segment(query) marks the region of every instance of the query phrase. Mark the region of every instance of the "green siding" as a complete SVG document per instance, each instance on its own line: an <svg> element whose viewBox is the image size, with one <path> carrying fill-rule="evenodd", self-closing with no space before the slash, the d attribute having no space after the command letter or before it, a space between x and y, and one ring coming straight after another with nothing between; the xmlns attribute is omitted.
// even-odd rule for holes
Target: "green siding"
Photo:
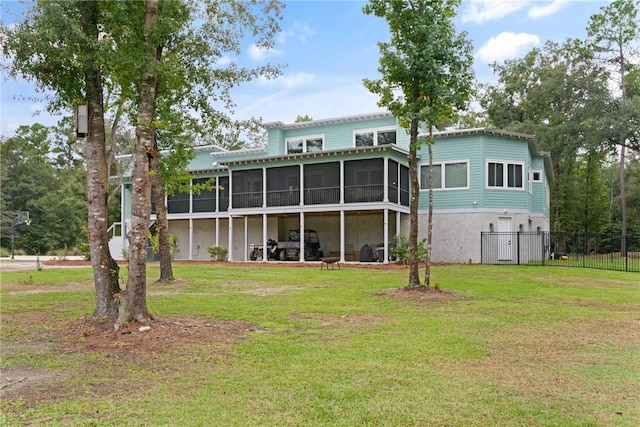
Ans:
<svg viewBox="0 0 640 427"><path fill-rule="evenodd" d="M529 151L527 141L514 139L501 138L493 136L484 136L483 153L484 160L481 162L482 174L481 172L482 182L481 186L484 193L482 207L490 208L511 209L523 209L528 208L528 161ZM513 162L522 162L524 171L523 189L508 189L506 188L494 189L487 188L487 161L491 160Z"/></svg>
<svg viewBox="0 0 640 427"><path fill-rule="evenodd" d="M213 159L211 155L212 151L200 151L196 153L196 157L189 162L188 170L203 170L210 169L214 166L212 166Z"/></svg>
<svg viewBox="0 0 640 427"><path fill-rule="evenodd" d="M269 143L269 155L283 155L286 153L285 140L291 138L318 135L324 135L324 150L327 151L351 147L354 145L353 138L353 131L361 129L372 129L395 126L397 129L397 145L403 147L408 147L409 138L404 129L400 128L397 124L397 120L393 117L376 119L364 120L343 123L322 125L315 127L308 127L296 129L284 129L274 128L268 129Z"/></svg>
<svg viewBox="0 0 640 427"><path fill-rule="evenodd" d="M124 185L124 202L123 211L124 219L127 220L131 219L131 207L132 185L128 183Z"/></svg>
<svg viewBox="0 0 640 427"><path fill-rule="evenodd" d="M532 194L529 194L529 168L542 171L544 180L544 166L541 156L531 156L528 142L524 140L505 138L481 134L470 134L437 139L433 148L433 162L437 163L449 161L468 161L469 173L469 189L451 190L434 190L434 209L463 209L472 207L475 201L481 208L518 209L526 209L532 212L549 214L548 203L544 183L532 183ZM518 163L524 166L523 189L498 188L498 189L487 188L487 163L491 160ZM423 144L419 151L419 165L428 165L428 147ZM428 190L421 190L419 204L419 209L428 210Z"/></svg>
<svg viewBox="0 0 640 427"><path fill-rule="evenodd" d="M546 177L543 158L530 152L530 144L527 140L479 132L437 137L433 150L433 162L463 161L468 163L469 188L434 190L434 209L472 209L475 201L478 208L499 209L525 209L533 213L542 213L548 217L549 211L549 202L545 185ZM394 126L397 130L397 146L408 150L409 138L405 129L399 127L394 116L376 119L357 120L292 129L268 128L269 147L264 151L212 152L199 152L197 157L190 165L191 170L204 170L212 168L214 162L222 163L243 160L257 160L249 163L232 165L231 170L258 169L264 167L277 167L303 164L345 161L379 157L381 153L347 153L331 156L286 159L285 139L318 135L324 135L324 152L350 148L354 145L354 131L358 130L383 128ZM497 188L487 188L487 160L523 164L523 189ZM531 183L531 194L529 190L529 168L542 172L542 182ZM428 147L423 143L419 150L419 166L428 165ZM428 189L420 191L419 210L428 210ZM389 156L405 166L408 160L400 153L393 153ZM276 158L265 163L259 160L266 157Z"/></svg>
<svg viewBox="0 0 640 427"><path fill-rule="evenodd" d="M480 206L483 191L481 175L482 151L482 136L476 135L451 138L446 138L436 141L433 147L433 163L449 161L468 161L469 189L434 190L434 209L452 209L471 208L475 200ZM420 157L419 166L425 166L429 165L428 148L427 144L422 144L419 153ZM419 204L419 210L428 210L428 189L421 189Z"/></svg>

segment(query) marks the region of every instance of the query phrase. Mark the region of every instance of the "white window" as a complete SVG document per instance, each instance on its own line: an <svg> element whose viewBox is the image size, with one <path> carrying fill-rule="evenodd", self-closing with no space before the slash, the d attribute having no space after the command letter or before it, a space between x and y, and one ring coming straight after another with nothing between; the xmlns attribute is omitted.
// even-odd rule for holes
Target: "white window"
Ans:
<svg viewBox="0 0 640 427"><path fill-rule="evenodd" d="M487 188L524 189L524 165L521 163L494 161L487 161Z"/></svg>
<svg viewBox="0 0 640 427"><path fill-rule="evenodd" d="M383 128L381 129L363 129L354 131L354 146L357 147L394 144L396 143L396 128Z"/></svg>
<svg viewBox="0 0 640 427"><path fill-rule="evenodd" d="M469 189L469 171L468 160L462 161L435 163L433 165L433 190L465 189ZM420 188L427 191L429 187L429 165L422 165L420 172Z"/></svg>
<svg viewBox="0 0 640 427"><path fill-rule="evenodd" d="M290 154L303 153L304 141L303 139L289 139L286 141L287 153L288 154Z"/></svg>
<svg viewBox="0 0 640 427"><path fill-rule="evenodd" d="M542 172L538 170L532 170L530 167L529 172L529 193L532 194L533 190L533 184L534 182L541 183L542 181Z"/></svg>
<svg viewBox="0 0 640 427"><path fill-rule="evenodd" d="M311 152L316 152L323 151L324 147L324 135L314 135L311 136L288 138L285 140L286 150L287 154L295 154Z"/></svg>

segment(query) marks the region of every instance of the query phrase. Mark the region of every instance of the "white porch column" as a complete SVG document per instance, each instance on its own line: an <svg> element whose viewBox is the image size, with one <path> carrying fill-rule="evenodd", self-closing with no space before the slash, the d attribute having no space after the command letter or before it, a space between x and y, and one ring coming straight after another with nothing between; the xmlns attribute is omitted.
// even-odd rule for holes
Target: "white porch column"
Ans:
<svg viewBox="0 0 640 427"><path fill-rule="evenodd" d="M193 220L190 216L189 221L189 242L188 259L191 260L193 259ZM193 189L193 179L191 179L189 189L189 214L191 215L193 212L193 198L194 194Z"/></svg>
<svg viewBox="0 0 640 427"><path fill-rule="evenodd" d="M229 221L228 228L229 231L228 236L228 261L233 261L233 218L230 214L227 221Z"/></svg>
<svg viewBox="0 0 640 427"><path fill-rule="evenodd" d="M220 183L220 176L216 176L215 192L215 200L216 204L214 213L215 212L217 213L219 212L220 198L219 190L220 186L219 181Z"/></svg>
<svg viewBox="0 0 640 427"><path fill-rule="evenodd" d="M232 182L232 173L233 172L229 171L229 185L228 183L229 188L227 189L227 193L229 198L227 212L230 212L233 206L232 199L233 199Z"/></svg>
<svg viewBox="0 0 640 427"><path fill-rule="evenodd" d="M268 234L267 225L268 227L267 214L263 212L263 223L262 227L263 231L262 241L263 247L263 262L267 262L268 260L268 251L267 244Z"/></svg>
<svg viewBox="0 0 640 427"><path fill-rule="evenodd" d="M300 251L299 258L300 262L305 262L304 253L305 248L304 243L304 232L305 226L304 221L305 219L304 212L300 212Z"/></svg>
<svg viewBox="0 0 640 427"><path fill-rule="evenodd" d="M244 249L243 260L247 262L247 256L249 248L248 237L248 216L244 215Z"/></svg>
<svg viewBox="0 0 640 427"><path fill-rule="evenodd" d="M305 195L304 188L304 169L303 164L299 164L300 170L300 190L299 195L300 193L300 199L299 203L301 206L304 205L304 193Z"/></svg>
<svg viewBox="0 0 640 427"><path fill-rule="evenodd" d="M193 195L194 197L193 188L193 179L190 180L189 193L189 213L192 214L193 212Z"/></svg>
<svg viewBox="0 0 640 427"><path fill-rule="evenodd" d="M343 263L345 262L345 214L344 210L340 210L340 262Z"/></svg>
<svg viewBox="0 0 640 427"><path fill-rule="evenodd" d="M262 206L267 208L267 171L266 167L262 167L263 177L263 187L262 191L263 195L263 202Z"/></svg>
<svg viewBox="0 0 640 427"><path fill-rule="evenodd" d="M383 220L384 228L383 232L384 246L384 256L383 263L388 263L389 257L389 229L388 225L389 221L389 210L385 208L384 211L384 216Z"/></svg>
<svg viewBox="0 0 640 427"><path fill-rule="evenodd" d="M127 240L127 235L126 214L126 206L125 199L126 201L125 192L125 188L124 182L121 186L121 232L122 246L123 250L128 249ZM123 256L121 252L121 254L115 254L118 255Z"/></svg>
<svg viewBox="0 0 640 427"><path fill-rule="evenodd" d="M216 217L216 246L220 246L220 218Z"/></svg>
<svg viewBox="0 0 640 427"><path fill-rule="evenodd" d="M389 196L388 192L389 184L388 186L389 180L389 176L388 178L389 170L389 159L388 157L384 157L383 162L383 202L389 202Z"/></svg>
<svg viewBox="0 0 640 427"><path fill-rule="evenodd" d="M340 204L344 204L344 185L345 181L344 176L345 176L344 169L344 160L340 160ZM343 211L342 214L342 218L344 214L344 212ZM344 252L344 248L342 248L342 252Z"/></svg>
<svg viewBox="0 0 640 427"><path fill-rule="evenodd" d="M188 259L191 260L193 259L193 219L189 217L189 244Z"/></svg>

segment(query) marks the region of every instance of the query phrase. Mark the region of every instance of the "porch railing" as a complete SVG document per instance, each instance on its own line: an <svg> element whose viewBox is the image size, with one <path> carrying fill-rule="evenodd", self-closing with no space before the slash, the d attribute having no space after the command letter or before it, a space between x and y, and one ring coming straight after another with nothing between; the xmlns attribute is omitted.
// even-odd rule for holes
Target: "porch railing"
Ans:
<svg viewBox="0 0 640 427"><path fill-rule="evenodd" d="M291 190L268 191L267 194L267 206L291 206L300 204L300 193L298 189L289 189Z"/></svg>
<svg viewBox="0 0 640 427"><path fill-rule="evenodd" d="M346 186L344 190L345 203L374 202L379 202L383 201L384 194L383 185L366 185Z"/></svg>
<svg viewBox="0 0 640 427"><path fill-rule="evenodd" d="M340 187L327 187L325 188L317 188L305 189L305 193L304 201L305 205L330 204L335 204L340 202Z"/></svg>

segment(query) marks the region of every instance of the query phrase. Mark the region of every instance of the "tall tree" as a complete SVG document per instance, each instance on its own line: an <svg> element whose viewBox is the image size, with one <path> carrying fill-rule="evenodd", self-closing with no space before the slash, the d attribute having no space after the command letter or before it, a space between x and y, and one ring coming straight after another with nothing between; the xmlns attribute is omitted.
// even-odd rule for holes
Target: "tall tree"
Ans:
<svg viewBox="0 0 640 427"><path fill-rule="evenodd" d="M628 98L626 78L630 68L630 61L640 53L640 23L638 19L638 14L640 10L640 2L636 0L616 0L601 8L601 12L592 16L587 28L587 32L594 49L600 54L602 59L615 68L614 79L619 85L621 103L626 104ZM628 131L618 135L613 135L613 142L619 145L620 161L620 191L622 223L621 232L623 236L627 236L627 207L625 177L626 140L629 138ZM623 238L622 254L626 257L626 246Z"/></svg>
<svg viewBox="0 0 640 427"><path fill-rule="evenodd" d="M452 118L458 110L464 109L472 91L472 46L465 32L457 33L452 21L456 15L460 0L371 0L363 9L364 13L384 18L389 26L391 41L378 43L381 55L379 68L382 78L377 80L365 79L363 84L372 92L380 96L379 105L389 109L408 131L410 139L409 156L408 160L411 186L410 208L409 259L410 270L408 288L420 287L418 251L418 210L419 188L417 153L421 143L418 138L420 125L425 124L429 133L426 142L429 153L429 206L427 230L427 248L425 274L425 287L430 287L430 266L433 218L433 177L432 157L433 129L440 121Z"/></svg>
<svg viewBox="0 0 640 427"><path fill-rule="evenodd" d="M10 71L36 80L39 88L54 91L51 109L70 109L81 100L89 105L89 132L86 145L87 179L89 206L89 234L96 287L96 315L105 316L118 313L118 267L110 256L108 247L107 218L109 154L106 149L104 118L104 91L117 91L116 106L124 106L138 127L138 148L149 148L153 129L164 126L164 116L155 113L167 109L173 117L179 117L183 130L196 135L207 135L212 141L223 141L228 130L235 131L253 120L242 122L232 119L234 105L230 92L234 86L260 76L271 78L279 74L280 68L268 64L252 68L239 67L234 62L222 67L217 61L224 55L239 55L241 46L250 34L258 48L272 48L280 17L281 4L275 0L238 0L190 2L177 1L161 2L153 26L151 44L144 45L143 32L147 3L110 1L99 2L76 0L67 2L45 1L37 3L30 11L25 20L14 27L2 27L6 40L2 50L11 60ZM146 76L160 81L156 106L150 106L148 97L142 100L144 71ZM141 255L137 252L136 275L128 281L128 294L141 294L136 285L144 292ZM154 52L161 47L164 55L150 68L145 46ZM148 176L136 189L141 201L149 192ZM137 176L142 177L145 165L133 165ZM146 237L130 236L141 247ZM118 108L112 123L118 123L122 109ZM134 157L147 162L139 149ZM146 216L146 208L140 208L136 215ZM146 235L146 224L143 232L140 226L135 232ZM124 313L135 313L130 307L124 307ZM153 114L139 114L138 107ZM125 319L131 317L127 314L118 318Z"/></svg>
<svg viewBox="0 0 640 427"><path fill-rule="evenodd" d="M541 149L551 153L555 179L551 194L552 198L551 229L557 231L572 229L577 225L576 219L585 216L575 192L584 185L578 181L588 175L578 173L579 165L577 161L579 153L588 152L593 160L599 160L603 135L597 118L609 114L608 109L610 97L606 87L606 76L602 68L593 62L591 52L578 41L568 40L561 44L548 41L542 49L534 49L522 57L491 65L498 76L498 83L488 86L481 102L494 126L509 130L534 134Z"/></svg>
<svg viewBox="0 0 640 427"><path fill-rule="evenodd" d="M2 188L2 223L10 223L16 212L26 210L30 212L31 226L20 227L15 246L34 254L44 254L54 251L74 248L83 238L82 227L86 222L86 192L84 188L84 168L79 165L71 167L58 161L56 147L56 129L36 124L30 126L20 126L13 137L0 138L0 188ZM3 237L10 235L3 230Z"/></svg>
<svg viewBox="0 0 640 427"><path fill-rule="evenodd" d="M132 175L133 185L129 277L116 327L131 320L142 321L149 316L145 298L146 290L146 256L147 230L150 213L151 181L149 177L149 160L158 156L158 148L173 149L156 145L157 130L181 126L183 133L206 134L215 141L223 141L226 133L236 131L252 121L238 122L232 118L233 101L230 94L231 88L259 76L272 77L279 73L279 68L268 64L254 68L240 68L233 64L221 68L216 61L224 54L230 52L238 54L247 34L251 34L259 47L268 48L272 46L278 27L277 22L280 17L280 3L274 0L185 2L177 1L148 0L144 5L144 14L139 11L140 4L117 3L121 9L131 8L130 16L144 17L144 26L137 26L133 20L127 37L122 36L123 31L113 32L113 38L116 49L126 52L135 59L134 66L121 68L117 75L123 85L125 80L135 82L132 91L138 101L136 119L136 146ZM174 132L175 137L181 136L180 132Z"/></svg>
<svg viewBox="0 0 640 427"><path fill-rule="evenodd" d="M312 121L314 119L307 114L303 115L298 115L295 120L295 123L299 123Z"/></svg>
<svg viewBox="0 0 640 427"><path fill-rule="evenodd" d="M157 282L164 283L168 283L174 281L174 277L172 265L172 260L173 250L169 235L167 215L167 209L165 201L165 188L159 156L153 156L150 160L150 170L152 181L152 195L156 209L156 230L158 234L159 244L160 268L160 277ZM155 148L157 152L157 141Z"/></svg>
<svg viewBox="0 0 640 427"><path fill-rule="evenodd" d="M139 87L138 118L136 125L136 144L134 152L134 164L132 175L131 221L129 255L129 273L127 287L122 296L116 328L132 319L143 323L149 315L146 299L146 265L149 223L151 212L151 188L150 165L152 159L159 156L156 142L154 121L156 113L156 103L158 83L157 68L162 56L164 37L156 24L159 13L159 0L146 0L143 30L143 67Z"/></svg>
<svg viewBox="0 0 640 427"><path fill-rule="evenodd" d="M21 75L26 78L35 80L39 91L50 90L54 93L48 108L53 111L70 110L79 102L87 102L89 114L89 130L86 140L86 151L88 215L88 232L96 295L95 316L107 316L117 314L117 300L115 296L120 290L118 279L119 267L110 255L108 243L108 167L106 155L103 98L103 71L111 53L111 46L100 37L99 22L103 3L91 1L70 1L66 2L42 1L31 8L22 22L10 27L3 26L2 31L6 35L3 54L12 60L9 69L11 76Z"/></svg>

